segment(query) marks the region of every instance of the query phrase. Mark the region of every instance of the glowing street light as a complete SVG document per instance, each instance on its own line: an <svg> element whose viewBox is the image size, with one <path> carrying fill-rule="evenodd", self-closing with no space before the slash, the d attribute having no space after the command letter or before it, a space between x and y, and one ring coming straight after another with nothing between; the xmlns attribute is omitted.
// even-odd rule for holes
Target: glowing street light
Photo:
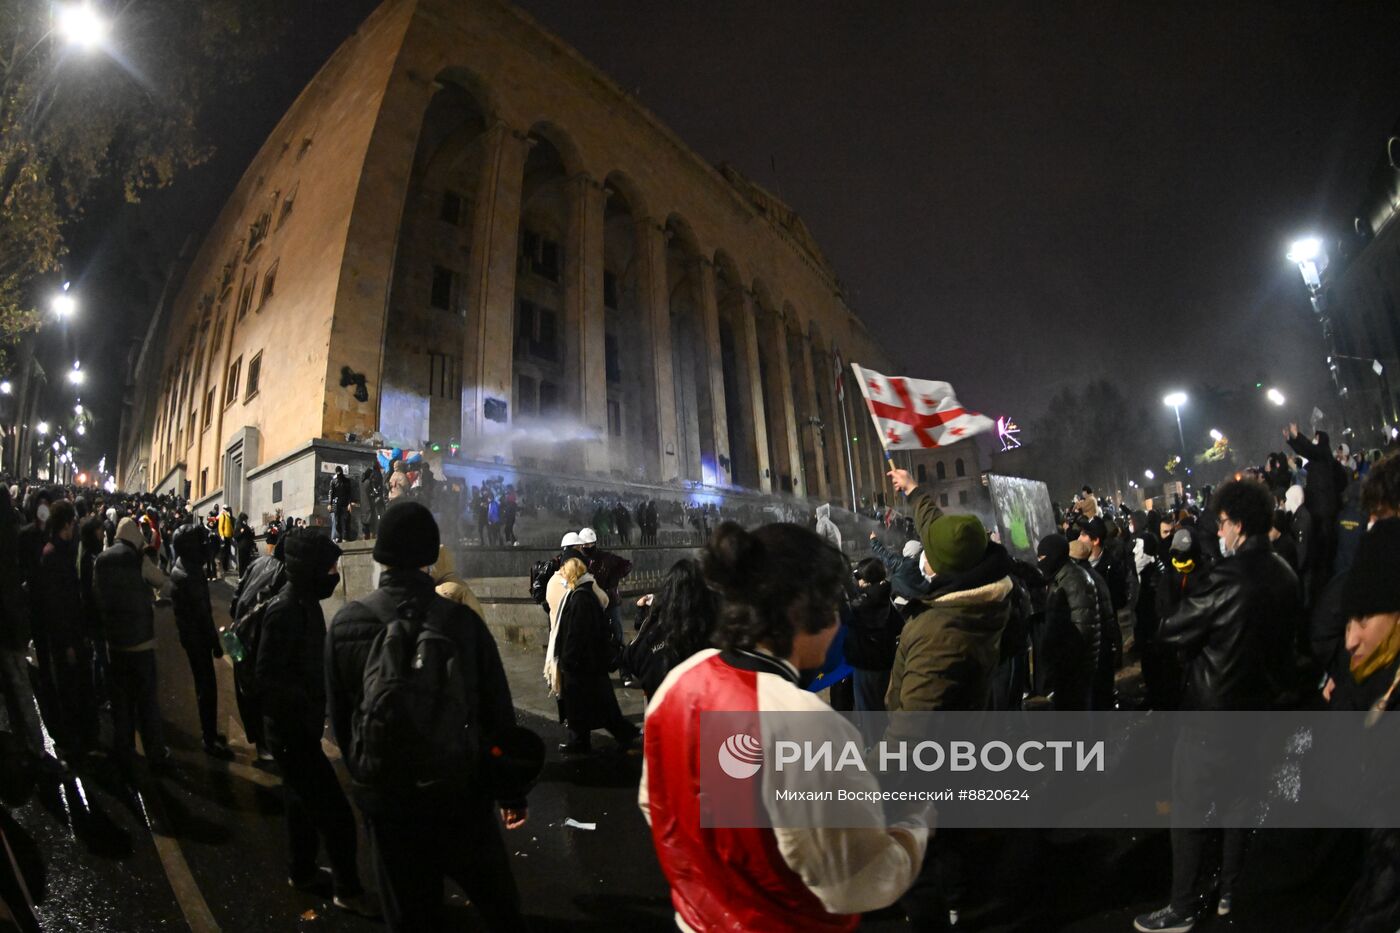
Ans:
<svg viewBox="0 0 1400 933"><path fill-rule="evenodd" d="M1187 403L1187 395L1183 392L1178 391L1170 393L1163 398L1163 404L1174 409L1178 426L1179 437L1182 454L1184 460L1185 452L1184 433L1182 429L1180 414L1180 408Z"/></svg>
<svg viewBox="0 0 1400 933"><path fill-rule="evenodd" d="M1155 473L1150 469L1146 469L1144 473L1145 478L1150 481L1155 479Z"/></svg>
<svg viewBox="0 0 1400 933"><path fill-rule="evenodd" d="M1280 407L1284 405L1286 400L1283 394L1276 388L1269 388L1266 394L1270 402Z"/></svg>
<svg viewBox="0 0 1400 933"><path fill-rule="evenodd" d="M9 380L0 380L0 394L8 395L13 393L13 386Z"/></svg>
<svg viewBox="0 0 1400 933"><path fill-rule="evenodd" d="M79 386L83 384L85 378L85 374L80 367L80 362L75 361L72 369L68 374L68 381L75 386Z"/></svg>
<svg viewBox="0 0 1400 933"><path fill-rule="evenodd" d="M60 7L57 13L57 32L70 44L85 49L90 49L100 44L110 32L110 24L92 8L88 2L66 4Z"/></svg>
<svg viewBox="0 0 1400 933"><path fill-rule="evenodd" d="M1215 441L1218 442L1223 439L1222 433L1217 429L1212 428L1209 432L1209 436Z"/></svg>
<svg viewBox="0 0 1400 933"><path fill-rule="evenodd" d="M85 425L79 424L76 429L76 433L80 436L84 436L86 432Z"/></svg>
<svg viewBox="0 0 1400 933"><path fill-rule="evenodd" d="M45 421L40 421L36 426L37 433L41 436L46 436L49 432L49 424Z"/></svg>
<svg viewBox="0 0 1400 933"><path fill-rule="evenodd" d="M65 290L55 295L49 305L57 317L66 319L72 316L77 310L77 303L75 298L68 293L65 285Z"/></svg>

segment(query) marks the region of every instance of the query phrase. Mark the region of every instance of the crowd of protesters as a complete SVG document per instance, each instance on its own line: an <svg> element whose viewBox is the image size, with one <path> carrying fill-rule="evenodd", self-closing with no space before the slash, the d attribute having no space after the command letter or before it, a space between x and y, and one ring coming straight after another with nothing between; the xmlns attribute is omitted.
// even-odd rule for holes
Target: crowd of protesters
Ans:
<svg viewBox="0 0 1400 933"><path fill-rule="evenodd" d="M948 930L959 922L966 870L963 833L948 830L928 839L917 822L890 823L885 830L769 830L767 844L738 831L700 830L698 765L690 751L699 714L709 710L802 710L826 708L801 692L802 672L824 667L837 644L854 672L850 690L830 693L836 709L907 711L1006 710L1252 710L1331 709L1380 713L1400 707L1400 455L1358 457L1320 433L1306 439L1294 425L1284 433L1296 457L1277 454L1196 500L1136 511L1103 503L1086 486L1055 532L1038 542L1035 565L1012 557L975 517L945 514L905 470L889 474L913 511L916 538L891 546L884 535L870 534L871 556L850 569L832 540L793 525L720 526L698 561L680 561L646 605L641 631L620 656L649 696L641 798L682 929L710 929L742 919L744 928L850 928L856 913L898 902L915 930ZM1133 922L1141 931L1186 931L1210 913L1232 916L1250 832L1178 828L1171 831L1170 902ZM1360 875L1351 891L1339 891L1332 930L1391 931L1400 928L1400 830L1370 830ZM1178 739L1172 789L1174 806L1189 813L1195 792L1229 759L1216 738ZM1126 660L1140 661L1143 690L1130 698L1119 691ZM744 872L728 867L735 850L744 850ZM880 864L877 884L861 870Z"/></svg>
<svg viewBox="0 0 1400 933"><path fill-rule="evenodd" d="M549 633L543 673L566 733L564 756L593 755L592 732L606 730L622 752L643 740L640 800L682 929L851 929L861 913L898 903L914 930L951 929L966 910L967 841L957 831L931 832L931 813L869 814L863 828L728 830L702 827L695 726L705 711L857 711L1334 709L1382 713L1400 706L1400 454L1364 461L1290 425L1286 455L1170 508L1129 510L1083 491L1029 561L1015 558L975 516L945 513L907 471L889 473L908 510L868 537L869 554L851 566L826 512L805 523L718 521L698 556L677 561L654 592L635 600L634 635L624 637L622 587L632 568L591 525L564 535L558 556L533 568L530 583ZM157 702L154 605L171 603L208 756L230 758L227 738L218 733L216 659L232 651L238 713L262 764L282 774L290 883L313 887L324 842L338 907L386 919L391 930L440 930L444 878L462 885L490 929L522 929L520 904L499 827L520 828L545 753L537 737L518 729L498 647L427 503L390 483L373 509L373 558L384 570L377 590L326 620L320 603L339 583L340 545L363 494L343 472L332 480L332 536L317 528L264 528L264 554L247 519L224 507L199 516L175 499L72 488L0 486L0 675L12 729L53 776L110 754L125 776L137 774L136 732L149 768L166 768L171 759ZM1188 931L1208 912L1234 914L1250 833L1173 828L1170 903L1134 921L1141 931ZM1400 927L1399 830L1371 830L1357 887L1338 894L1337 931ZM1199 738L1176 754L1197 779L1222 767L1221 749ZM621 713L612 673L648 696L644 733ZM236 583L227 631L215 631L210 581ZM377 896L358 874L356 812L368 828ZM811 672L832 669L834 656L851 675L832 688L829 707L811 687ZM328 722L352 778L347 795L320 745ZM462 739L469 721L493 750L485 759ZM1141 693L1124 693L1123 668L1140 662ZM1173 779L1173 803L1188 806L1191 785ZM101 713L109 704L113 739L102 747Z"/></svg>

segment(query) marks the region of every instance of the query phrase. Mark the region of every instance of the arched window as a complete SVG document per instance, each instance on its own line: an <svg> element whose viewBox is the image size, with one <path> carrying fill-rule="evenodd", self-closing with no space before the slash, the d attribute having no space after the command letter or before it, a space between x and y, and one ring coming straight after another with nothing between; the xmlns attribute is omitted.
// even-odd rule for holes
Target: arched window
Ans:
<svg viewBox="0 0 1400 933"><path fill-rule="evenodd" d="M917 481L922 484L927 482L927 476L925 464L917 464Z"/></svg>
<svg viewBox="0 0 1400 933"><path fill-rule="evenodd" d="M966 474L964 460L961 458L957 458L955 462L955 473L957 477L964 477Z"/></svg>
<svg viewBox="0 0 1400 933"><path fill-rule="evenodd" d="M941 481L946 479L946 466L944 462L938 461L935 468L937 479Z"/></svg>

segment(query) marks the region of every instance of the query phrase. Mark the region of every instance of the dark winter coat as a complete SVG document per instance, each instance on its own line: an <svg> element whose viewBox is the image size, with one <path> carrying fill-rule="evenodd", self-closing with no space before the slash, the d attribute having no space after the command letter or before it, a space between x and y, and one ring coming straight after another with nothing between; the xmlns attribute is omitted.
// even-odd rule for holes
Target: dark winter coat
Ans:
<svg viewBox="0 0 1400 933"><path fill-rule="evenodd" d="M1319 432L1320 443L1315 443L1301 435L1288 440L1289 447L1308 460L1305 493L1305 507L1316 518L1333 519L1341 508L1342 494L1349 479L1347 472L1333 457L1328 436L1324 433Z"/></svg>
<svg viewBox="0 0 1400 933"><path fill-rule="evenodd" d="M419 570L389 569L381 576L380 591L396 605L412 599L425 607L432 601L446 603L462 644L462 656L476 658L476 667L467 686L475 693L473 704L483 736L492 736L516 724L510 689L495 641L483 621L465 606L444 599L435 592L433 577ZM333 735L349 760L354 760L352 720L362 698L364 671L371 644L386 624L361 602L353 600L336 614L325 637L324 652L325 690ZM356 796L362 808L371 813L442 811L453 806L475 807L479 802L460 801L460 793L447 800L431 794L410 798L401 794L391 799L363 786L356 786ZM501 806L523 806L523 798L500 799Z"/></svg>
<svg viewBox="0 0 1400 933"><path fill-rule="evenodd" d="M255 682L269 736L274 743L296 736L319 738L324 729L326 714L326 681L324 667L325 620L318 599L299 592L289 580L270 602L263 617L255 663Z"/></svg>
<svg viewBox="0 0 1400 933"><path fill-rule="evenodd" d="M1175 647L1183 656L1186 676L1181 708L1195 710L1270 709L1292 686L1293 661L1292 648L1302 613L1298 579L1287 563L1270 549L1266 536L1259 535L1245 540L1236 554L1217 563L1203 586L1162 619L1158 634L1159 643Z"/></svg>
<svg viewBox="0 0 1400 933"><path fill-rule="evenodd" d="M44 546L40 566L40 610L36 617L36 635L42 633L53 651L61 650L77 645L86 635L80 581L77 565L77 542L55 539Z"/></svg>
<svg viewBox="0 0 1400 933"><path fill-rule="evenodd" d="M209 588L201 555L191 558L184 555L178 557L171 571L172 590L171 595L177 628L182 646L191 653L208 653L217 657L222 654L213 617Z"/></svg>
<svg viewBox="0 0 1400 933"><path fill-rule="evenodd" d="M152 589L167 583L167 577L145 555L139 530L131 518L123 518L119 524L114 544L97 557L94 566L94 589L101 618L102 633L112 650L142 650L154 648L154 619Z"/></svg>
<svg viewBox="0 0 1400 933"><path fill-rule="evenodd" d="M595 548L584 551L588 571L596 580L599 587L605 591L613 603L617 602L619 584L631 573L632 563L619 555Z"/></svg>
<svg viewBox="0 0 1400 933"><path fill-rule="evenodd" d="M892 667L904 620L891 602L891 584L888 579L862 588L858 587L851 598L848 632L844 645L845 660L854 668L872 671L889 671Z"/></svg>
<svg viewBox="0 0 1400 933"><path fill-rule="evenodd" d="M1098 592L1089 571L1073 560L1066 560L1051 580L1046 602L1044 635L1041 640L1047 677L1037 688L1047 693L1055 692L1066 709L1079 708L1087 698L1085 691L1097 666L1102 638Z"/></svg>
<svg viewBox="0 0 1400 933"><path fill-rule="evenodd" d="M612 724L620 715L609 675L615 653L609 620L588 578L584 576L563 601L555 649L560 673L560 711L562 720L576 733L583 733Z"/></svg>
<svg viewBox="0 0 1400 933"><path fill-rule="evenodd" d="M329 491L329 500L332 505L338 507L349 506L354 500L353 488L349 477L342 473L333 476L330 482Z"/></svg>

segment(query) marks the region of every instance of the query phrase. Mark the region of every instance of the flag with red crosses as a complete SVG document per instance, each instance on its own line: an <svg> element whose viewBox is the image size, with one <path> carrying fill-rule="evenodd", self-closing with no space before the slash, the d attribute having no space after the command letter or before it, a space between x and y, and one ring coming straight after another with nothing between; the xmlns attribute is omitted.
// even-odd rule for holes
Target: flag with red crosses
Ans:
<svg viewBox="0 0 1400 933"><path fill-rule="evenodd" d="M926 449L947 446L995 428L995 421L981 414L967 409L958 401L951 385L943 382L884 375L852 364L858 385L866 402L885 450Z"/></svg>

